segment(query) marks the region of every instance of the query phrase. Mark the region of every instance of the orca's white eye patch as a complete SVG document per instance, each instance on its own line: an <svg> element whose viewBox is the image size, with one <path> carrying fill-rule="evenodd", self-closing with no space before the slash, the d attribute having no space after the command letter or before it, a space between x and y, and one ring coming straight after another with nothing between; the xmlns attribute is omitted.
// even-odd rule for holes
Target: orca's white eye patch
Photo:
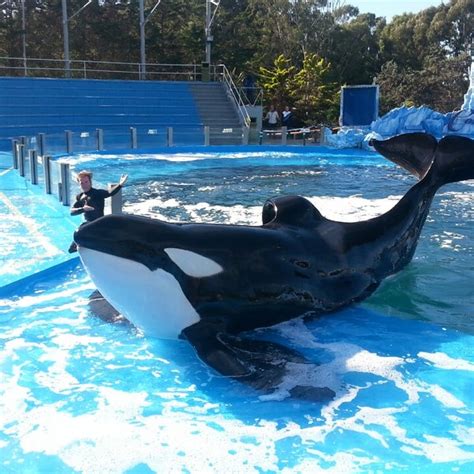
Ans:
<svg viewBox="0 0 474 474"><path fill-rule="evenodd" d="M191 251L174 248L168 248L164 250L173 262L187 275L195 278L208 277L219 273L223 271L223 268L216 262L211 259Z"/></svg>

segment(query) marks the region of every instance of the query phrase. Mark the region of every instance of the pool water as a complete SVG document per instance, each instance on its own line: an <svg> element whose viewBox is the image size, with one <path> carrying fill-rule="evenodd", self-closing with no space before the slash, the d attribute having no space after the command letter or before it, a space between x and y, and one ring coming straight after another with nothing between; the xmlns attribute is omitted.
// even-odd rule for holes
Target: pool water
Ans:
<svg viewBox="0 0 474 474"><path fill-rule="evenodd" d="M414 259L407 269L389 280L367 301L338 313L312 319L300 318L274 327L255 331L252 336L279 342L305 355L308 364L289 363L289 373L273 394L264 394L217 374L200 362L187 342L149 339L125 322L109 324L91 315L86 302L94 287L76 259L0 292L0 460L1 472L146 472L384 472L472 472L474 465L474 323L472 285L474 275L473 182L465 182L443 187L436 196ZM210 156L203 154L152 156L84 156L75 160L75 169L90 168L103 183L116 180L121 173L129 173L129 182L124 190L125 211L177 221L225 222L258 224L264 199L279 194L301 194L310 199L326 217L352 221L368 218L390 209L415 180L376 155L343 152L318 156L311 153L227 154ZM336 394L334 398L315 402L288 397L289 390L296 385L331 388Z"/></svg>

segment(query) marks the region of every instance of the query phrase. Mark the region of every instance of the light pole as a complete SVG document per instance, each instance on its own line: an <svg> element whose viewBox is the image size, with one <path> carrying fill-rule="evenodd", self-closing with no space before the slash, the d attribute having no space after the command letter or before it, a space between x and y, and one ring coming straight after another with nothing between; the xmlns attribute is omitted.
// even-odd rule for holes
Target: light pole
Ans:
<svg viewBox="0 0 474 474"><path fill-rule="evenodd" d="M161 2L161 0L157 0L157 2L146 18L145 16L144 9L144 0L139 0L140 32L140 63L139 78L143 80L146 79L146 55L145 32L145 25L149 20L156 10L156 9Z"/></svg>
<svg viewBox="0 0 474 474"><path fill-rule="evenodd" d="M24 76L27 76L27 69L26 48L26 29L25 8L25 0L21 0L22 10L22 52L23 58Z"/></svg>
<svg viewBox="0 0 474 474"><path fill-rule="evenodd" d="M218 8L220 4L220 0L206 0L206 9L205 32L205 62L210 66L211 58L211 47L213 39L211 32L211 26ZM212 12L212 4L215 8Z"/></svg>
<svg viewBox="0 0 474 474"><path fill-rule="evenodd" d="M67 0L62 0L62 15L63 29L64 51L65 73L65 77L71 77L70 57L69 50L69 21L76 16L92 2L92 0L88 0L83 6L70 17L68 17L67 8Z"/></svg>

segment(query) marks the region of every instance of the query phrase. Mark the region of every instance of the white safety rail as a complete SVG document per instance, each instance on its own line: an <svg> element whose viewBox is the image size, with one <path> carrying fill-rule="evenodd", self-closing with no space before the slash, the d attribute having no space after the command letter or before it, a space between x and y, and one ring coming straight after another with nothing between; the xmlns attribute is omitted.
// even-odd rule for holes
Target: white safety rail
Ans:
<svg viewBox="0 0 474 474"><path fill-rule="evenodd" d="M246 109L246 104L243 100L241 95L233 80L231 75L228 70L224 64L220 64L215 66L216 70L216 80L220 80L225 84L228 91L238 113L242 124L245 128L249 128L251 120L249 115Z"/></svg>

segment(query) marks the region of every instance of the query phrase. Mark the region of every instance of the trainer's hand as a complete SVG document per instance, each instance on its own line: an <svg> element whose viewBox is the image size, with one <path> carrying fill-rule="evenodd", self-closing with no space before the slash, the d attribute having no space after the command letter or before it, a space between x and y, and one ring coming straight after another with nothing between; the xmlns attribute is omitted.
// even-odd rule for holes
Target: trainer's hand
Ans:
<svg viewBox="0 0 474 474"><path fill-rule="evenodd" d="M83 210L87 212L92 211L94 211L95 208L86 204L83 206Z"/></svg>
<svg viewBox="0 0 474 474"><path fill-rule="evenodd" d="M124 174L126 175L122 175L120 179L119 184L120 186L124 186L128 178L128 175Z"/></svg>

